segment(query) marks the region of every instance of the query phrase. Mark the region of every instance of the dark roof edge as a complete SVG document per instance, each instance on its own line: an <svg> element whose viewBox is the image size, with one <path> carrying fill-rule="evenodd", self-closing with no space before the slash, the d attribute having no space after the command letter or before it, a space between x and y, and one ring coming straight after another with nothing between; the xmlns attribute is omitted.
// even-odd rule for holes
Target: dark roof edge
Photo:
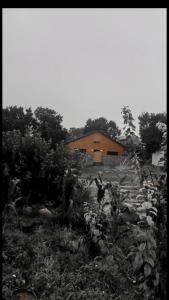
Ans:
<svg viewBox="0 0 169 300"><path fill-rule="evenodd" d="M91 131L85 134L84 134L81 136L68 141L65 141L65 144L69 144L70 143L78 140L93 134L95 133L99 133L103 135L112 141L118 144L122 147L125 148L125 145L124 145L112 138L107 134L104 132L100 130L94 130L96 131Z"/></svg>

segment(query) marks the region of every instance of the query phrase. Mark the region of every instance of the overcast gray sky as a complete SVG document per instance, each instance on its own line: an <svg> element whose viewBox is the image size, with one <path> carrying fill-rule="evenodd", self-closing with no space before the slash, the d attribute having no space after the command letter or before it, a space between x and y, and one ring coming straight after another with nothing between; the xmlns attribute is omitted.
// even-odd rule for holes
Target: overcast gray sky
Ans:
<svg viewBox="0 0 169 300"><path fill-rule="evenodd" d="M63 125L67 128L84 126L88 118L104 117L115 121L120 128L122 125L121 107L127 104L131 109L137 125L137 116L142 112L166 112L166 9L31 9L14 9L3 9L3 107L14 105L26 107L31 106L33 110L40 106L54 109L63 116Z"/></svg>

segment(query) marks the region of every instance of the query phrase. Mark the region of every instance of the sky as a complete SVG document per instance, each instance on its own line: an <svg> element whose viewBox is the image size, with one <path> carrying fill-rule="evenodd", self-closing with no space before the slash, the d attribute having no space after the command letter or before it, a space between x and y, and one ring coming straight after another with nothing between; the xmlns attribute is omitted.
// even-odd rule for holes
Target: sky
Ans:
<svg viewBox="0 0 169 300"><path fill-rule="evenodd" d="M108 121L113 120L122 129L123 123L121 110L124 105L128 105L132 112L138 133L138 117L142 112L157 113L166 111L166 9L149 8L143 9L98 9L44 9L22 9L3 9L3 107L15 105L25 107L30 107L34 110L39 106L51 108L63 116L63 126L67 128L74 127L83 127L89 118L93 119L104 116Z"/></svg>

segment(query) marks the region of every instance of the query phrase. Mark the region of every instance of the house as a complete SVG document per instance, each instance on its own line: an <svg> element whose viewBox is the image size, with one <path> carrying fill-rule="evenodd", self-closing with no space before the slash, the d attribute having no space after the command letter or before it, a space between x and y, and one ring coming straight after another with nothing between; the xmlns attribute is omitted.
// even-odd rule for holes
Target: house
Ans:
<svg viewBox="0 0 169 300"><path fill-rule="evenodd" d="M164 151L160 150L155 152L152 154L152 165L157 166L164 166Z"/></svg>
<svg viewBox="0 0 169 300"><path fill-rule="evenodd" d="M123 154L124 152L124 146L115 140L111 138L106 134L100 131L95 131L83 135L77 138L75 138L66 142L65 143L68 148L73 150L77 150L88 155L92 157L93 161L97 163L102 163L104 155L105 156L118 156Z"/></svg>

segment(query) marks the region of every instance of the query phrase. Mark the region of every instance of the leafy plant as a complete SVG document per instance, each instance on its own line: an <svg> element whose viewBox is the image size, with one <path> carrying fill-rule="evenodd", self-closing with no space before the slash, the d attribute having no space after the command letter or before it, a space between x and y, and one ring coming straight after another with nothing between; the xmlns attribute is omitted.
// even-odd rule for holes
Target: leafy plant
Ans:
<svg viewBox="0 0 169 300"><path fill-rule="evenodd" d="M4 182L3 203L7 203L9 200L10 182L16 177L19 181L19 185L21 194L27 203L42 203L47 197L57 202L57 197L62 195L62 181L67 164L67 157L64 151L63 145L56 145L55 151L52 149L50 142L48 143L37 134L31 135L27 133L23 137L19 131L3 132L3 151L4 173L6 173L3 178Z"/></svg>

